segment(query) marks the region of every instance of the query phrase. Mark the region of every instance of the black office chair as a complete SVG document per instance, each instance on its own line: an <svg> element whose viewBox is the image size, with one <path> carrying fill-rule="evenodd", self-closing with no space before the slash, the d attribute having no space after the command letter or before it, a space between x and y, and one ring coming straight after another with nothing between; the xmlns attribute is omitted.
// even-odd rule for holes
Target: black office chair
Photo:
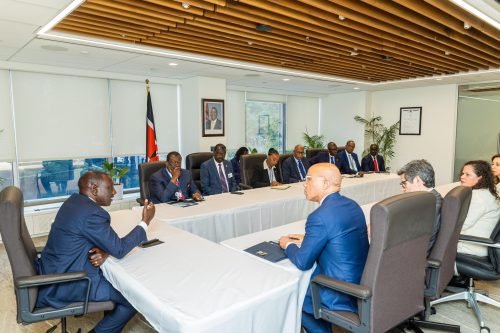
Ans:
<svg viewBox="0 0 500 333"><path fill-rule="evenodd" d="M206 161L213 157L213 152L198 152L196 153L192 153L186 156L186 169L190 170L192 175L193 180L194 180L197 187L201 193L203 193L201 185L201 176L200 172L201 164Z"/></svg>
<svg viewBox="0 0 500 333"><path fill-rule="evenodd" d="M323 152L328 152L328 149L322 148L308 148L306 151L306 158L309 159L310 159L317 155L318 153Z"/></svg>
<svg viewBox="0 0 500 333"><path fill-rule="evenodd" d="M425 192L413 192L393 196L378 203L373 206L370 213L371 229L371 242L367 260L362 276L360 285L338 280L322 275L316 276L311 282L312 298L315 318L325 320L352 332L361 333L382 333L396 326L405 320L412 317L423 310L424 289L427 248L435 218L435 195ZM321 288L329 288L341 293L350 295L358 299L358 313L330 310L322 307L319 293Z"/></svg>
<svg viewBox="0 0 500 333"><path fill-rule="evenodd" d="M424 292L425 298L425 311L423 312L421 320L410 320L409 327L418 333L423 332L418 328L425 328L460 333L460 326L428 321L431 311L430 302L441 296L454 274L455 261L457 250L457 245L462 227L468 211L472 193L470 188L462 186L458 186L453 189L445 196L441 209L441 223L439 231L431 253L428 258L428 266L426 272L426 288Z"/></svg>
<svg viewBox="0 0 500 333"><path fill-rule="evenodd" d="M468 306L473 308L480 325L480 333L487 333L491 330L486 326L481 314L478 301L500 308L500 302L489 297L482 292L475 289L474 280L500 280L500 219L489 238L485 238L465 235L460 235L460 240L469 242L474 244L488 247L488 257L480 257L466 254L458 253L456 257L456 264L458 273L463 276L467 277L468 288L462 291L439 299L431 302L432 306L449 301L464 300L468 302Z"/></svg>
<svg viewBox="0 0 500 333"><path fill-rule="evenodd" d="M90 280L85 272L73 272L61 274L38 275L35 266L37 255L36 249L27 229L24 218L23 194L17 187L11 186L0 192L0 233L6 249L12 271L14 288L17 305L17 323L28 324L52 319L61 318L61 332L66 333L66 316L81 316L87 313L109 311L114 308L114 303L110 301L102 302L92 302L88 300L90 288ZM36 303L38 292L38 287L46 285L68 283L69 282L87 280L86 300L73 303L59 309L49 307L37 308ZM52 327L47 332L51 332L56 328Z"/></svg>
<svg viewBox="0 0 500 333"><path fill-rule="evenodd" d="M149 181L152 174L161 169L166 165L164 161L159 161L155 162L151 162L139 164L138 168L139 172L140 196L140 198L135 199L142 207L144 204L144 200L150 198L150 185Z"/></svg>
<svg viewBox="0 0 500 333"><path fill-rule="evenodd" d="M280 156L279 161L277 166L280 177L280 179L283 179L282 165L285 160L294 155L291 153L287 153L283 154L280 154Z"/></svg>
<svg viewBox="0 0 500 333"><path fill-rule="evenodd" d="M254 173L255 168L258 164L262 165L267 156L266 154L249 154L241 156L240 162L240 168L241 182L240 186L246 189L249 189L253 188L252 184L252 180Z"/></svg>

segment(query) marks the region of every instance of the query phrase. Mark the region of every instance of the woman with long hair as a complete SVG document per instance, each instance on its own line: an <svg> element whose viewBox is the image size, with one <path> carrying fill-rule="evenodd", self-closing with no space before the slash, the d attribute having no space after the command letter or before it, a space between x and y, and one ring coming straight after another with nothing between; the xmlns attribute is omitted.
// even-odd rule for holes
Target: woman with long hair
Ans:
<svg viewBox="0 0 500 333"><path fill-rule="evenodd" d="M241 156L248 154L249 152L248 148L244 147L240 147L237 151L234 156L231 160L232 167L235 180L238 186L241 182L241 181L240 160Z"/></svg>
<svg viewBox="0 0 500 333"><path fill-rule="evenodd" d="M494 182L496 185L497 192L500 196L500 154L497 154L493 156L491 160L492 161L491 165L492 175L493 173Z"/></svg>
<svg viewBox="0 0 500 333"><path fill-rule="evenodd" d="M472 188L472 196L468 213L462 228L462 234L488 238L495 227L500 217L500 205L499 196L496 189L490 164L485 161L468 161L462 168L460 175L460 179L461 185ZM487 256L487 247L463 242L459 242L458 247L458 252L470 254L478 256Z"/></svg>

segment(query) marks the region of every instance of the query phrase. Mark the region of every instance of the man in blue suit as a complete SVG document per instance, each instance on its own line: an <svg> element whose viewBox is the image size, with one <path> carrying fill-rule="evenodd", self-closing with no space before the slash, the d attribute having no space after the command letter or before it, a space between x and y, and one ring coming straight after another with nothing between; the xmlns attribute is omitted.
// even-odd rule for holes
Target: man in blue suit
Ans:
<svg viewBox="0 0 500 333"><path fill-rule="evenodd" d="M209 195L218 194L226 192L233 192L237 190L238 184L236 184L231 164L229 161L225 160L226 152L226 147L222 144L217 144L214 149L214 155L213 159L208 160L201 164L200 170L201 184L203 195Z"/></svg>
<svg viewBox="0 0 500 333"><path fill-rule="evenodd" d="M331 164L320 163L310 167L304 186L307 200L317 202L321 205L308 216L305 227L305 235L294 234L281 237L279 242L289 259L301 270L310 270L316 261L317 266L310 279L320 274L351 283L359 283L365 264L369 248L366 223L363 212L358 204L352 200L339 194L341 186L341 175L337 167ZM322 305L331 310L357 312L357 303L353 297L328 289L321 289L320 294ZM309 289L304 300L302 314L302 324L308 333L331 332L330 325L325 321L314 319L311 295Z"/></svg>
<svg viewBox="0 0 500 333"><path fill-rule="evenodd" d="M310 165L308 161L304 156L304 147L301 145L296 145L294 148L293 155L288 158L283 162L281 167L282 171L282 177L283 183L294 183L299 182L304 180Z"/></svg>
<svg viewBox="0 0 500 333"><path fill-rule="evenodd" d="M357 154L353 152L355 148L355 143L352 139L346 142L345 150L340 153L339 152L339 157L343 162L343 164L348 167L347 168L344 173L352 174L356 174L362 170Z"/></svg>
<svg viewBox="0 0 500 333"><path fill-rule="evenodd" d="M329 163L333 164L337 166L341 173L345 173L348 168L349 167L345 166L343 160L340 159L338 155L338 148L335 142L329 142L327 146L328 152L320 152L310 159L309 160L310 164L313 165L319 163Z"/></svg>
<svg viewBox="0 0 500 333"><path fill-rule="evenodd" d="M96 265L96 258L89 259L89 253L93 252L96 247L117 258L121 258L138 245L147 240L146 233L147 228L155 213L155 208L153 204L146 201L143 209L142 220L126 237L119 238L110 225L110 214L100 206L110 206L115 192L111 178L107 174L97 171L89 171L78 180L79 194L74 194L66 200L59 210L50 231L47 243L41 255L39 262L39 274L56 274L82 271L86 272L91 282L89 300L94 301L112 301L116 304L114 310L105 315L91 332L121 332L126 323L135 315L136 311L124 297L105 279L101 270ZM37 301L37 306L42 307L47 306L59 308L76 301L81 301L85 300L86 282L76 282L41 288Z"/></svg>
<svg viewBox="0 0 500 333"><path fill-rule="evenodd" d="M151 201L154 203L162 203L174 200L181 201L190 198L194 199L196 202L202 200L202 197L193 179L190 171L185 169L181 169L182 156L178 152L174 151L168 154L165 168L159 170L151 175L149 182L150 182L150 189Z"/></svg>
<svg viewBox="0 0 500 333"><path fill-rule="evenodd" d="M384 172L386 171L385 166L385 162L383 156L382 156L378 154L379 148L377 144L371 144L370 147L370 152L367 156L363 157L361 164L362 166L362 171Z"/></svg>

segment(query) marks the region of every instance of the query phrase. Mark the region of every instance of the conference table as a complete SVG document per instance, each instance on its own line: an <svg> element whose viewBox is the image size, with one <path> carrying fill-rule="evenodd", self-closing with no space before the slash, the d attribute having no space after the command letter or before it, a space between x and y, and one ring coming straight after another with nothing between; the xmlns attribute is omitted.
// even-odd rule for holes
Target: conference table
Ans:
<svg viewBox="0 0 500 333"><path fill-rule="evenodd" d="M296 272L283 270L182 230L156 220L151 223L148 229L148 239L157 238L163 241L163 244L147 248L136 248L120 260L109 257L102 266L104 275L150 323L158 332L211 333L230 332L247 333L256 332L283 333L298 332L300 325L298 314L301 306L297 292L300 275ZM141 213L130 210L111 212L112 226L121 237L125 235L141 220Z"/></svg>
<svg viewBox="0 0 500 333"><path fill-rule="evenodd" d="M248 248L265 241L277 241L281 236L289 234L304 234L306 219L273 228L223 241L220 244L236 251L255 260L264 262L275 267L277 267L289 272L299 274L299 283L297 284L298 290L296 291L298 296L299 308L301 308L309 283L311 275L315 268L315 266L309 270L305 271L301 271L288 259L273 263L244 251ZM443 197L452 189L461 184L458 182L442 185L435 188ZM379 201L375 201L361 206L368 226L370 223L370 214L371 208ZM300 312L298 319L300 322Z"/></svg>
<svg viewBox="0 0 500 333"><path fill-rule="evenodd" d="M165 204L156 205L156 219L214 242L219 242L229 239L305 219L309 213L316 208L318 204L305 200L303 183L295 183L284 189L277 189L269 187L247 190L241 195L227 193L205 197L205 201L193 206L181 207ZM342 181L341 193L357 202L361 205L372 202L379 201L387 197L400 193L399 175L382 173L378 174L372 173L360 178L345 176ZM134 207L136 211L142 207Z"/></svg>

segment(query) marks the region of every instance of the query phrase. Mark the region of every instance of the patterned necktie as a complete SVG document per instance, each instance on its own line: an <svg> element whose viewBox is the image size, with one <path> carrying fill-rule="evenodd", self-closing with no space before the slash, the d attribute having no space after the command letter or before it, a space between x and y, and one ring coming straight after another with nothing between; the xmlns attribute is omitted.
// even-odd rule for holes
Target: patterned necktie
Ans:
<svg viewBox="0 0 500 333"><path fill-rule="evenodd" d="M354 162L353 158L351 154L348 154L349 165L352 170L357 171L357 168Z"/></svg>
<svg viewBox="0 0 500 333"><path fill-rule="evenodd" d="M376 157L373 157L374 169L375 172L379 172L379 169Z"/></svg>
<svg viewBox="0 0 500 333"><path fill-rule="evenodd" d="M222 170L222 165L220 162L218 165L218 171L221 184L223 192L228 192L228 187L227 185L225 176Z"/></svg>
<svg viewBox="0 0 500 333"><path fill-rule="evenodd" d="M301 176L301 180L303 180L305 178L306 174L306 172L303 164L301 160L298 161L298 166Z"/></svg>

